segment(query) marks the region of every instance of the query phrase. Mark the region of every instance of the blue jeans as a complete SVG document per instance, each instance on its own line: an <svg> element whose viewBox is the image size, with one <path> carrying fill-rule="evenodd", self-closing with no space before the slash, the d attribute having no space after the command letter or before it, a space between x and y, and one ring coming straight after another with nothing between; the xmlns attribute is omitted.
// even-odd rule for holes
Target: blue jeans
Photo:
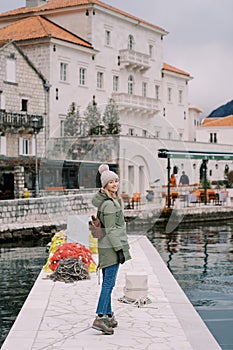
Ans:
<svg viewBox="0 0 233 350"><path fill-rule="evenodd" d="M113 288L115 285L117 274L119 268L119 264L116 264L102 269L103 278L101 292L100 294L96 312L98 314L104 314L102 315L112 314L111 297L112 292Z"/></svg>

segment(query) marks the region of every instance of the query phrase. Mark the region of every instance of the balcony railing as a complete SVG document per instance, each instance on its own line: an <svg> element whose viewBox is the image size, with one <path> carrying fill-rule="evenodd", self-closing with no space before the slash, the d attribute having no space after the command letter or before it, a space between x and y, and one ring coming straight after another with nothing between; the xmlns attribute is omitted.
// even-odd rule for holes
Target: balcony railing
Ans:
<svg viewBox="0 0 233 350"><path fill-rule="evenodd" d="M158 113L159 109L157 100L153 98L139 96L137 95L132 95L125 93L114 93L113 92L112 97L114 101L117 105L119 110L131 110L135 112L136 111L147 114L151 115L152 114Z"/></svg>
<svg viewBox="0 0 233 350"><path fill-rule="evenodd" d="M140 70L146 70L150 68L149 55L141 53L136 51L125 49L124 50L120 50L119 53L120 58L119 58L121 67L122 66L127 67L131 69Z"/></svg>
<svg viewBox="0 0 233 350"><path fill-rule="evenodd" d="M38 119L38 127L41 128L43 127L43 115L34 114L30 114L25 112L7 112L4 110L0 110L0 131L6 132L9 131L15 131L24 130L28 132L32 132L33 128L33 122L32 122L35 117Z"/></svg>

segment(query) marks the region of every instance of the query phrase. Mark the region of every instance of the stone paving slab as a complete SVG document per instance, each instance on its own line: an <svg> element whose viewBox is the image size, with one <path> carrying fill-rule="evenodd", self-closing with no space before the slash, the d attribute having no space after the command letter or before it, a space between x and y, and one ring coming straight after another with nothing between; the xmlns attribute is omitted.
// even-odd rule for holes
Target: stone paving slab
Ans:
<svg viewBox="0 0 233 350"><path fill-rule="evenodd" d="M120 266L117 282L113 295L113 308L119 325L115 330L114 335L105 335L91 328L95 315L96 304L100 290L97 274L91 273L91 280L78 281L71 284L66 284L62 282L54 282L47 278L47 274L41 272L6 340L2 346L2 350L105 350L139 349L144 350L213 350L221 349L169 271L156 250L145 236L130 236L131 255L133 259ZM151 303L141 307L120 302L118 299L124 296L125 276L127 272L148 274L148 293Z"/></svg>

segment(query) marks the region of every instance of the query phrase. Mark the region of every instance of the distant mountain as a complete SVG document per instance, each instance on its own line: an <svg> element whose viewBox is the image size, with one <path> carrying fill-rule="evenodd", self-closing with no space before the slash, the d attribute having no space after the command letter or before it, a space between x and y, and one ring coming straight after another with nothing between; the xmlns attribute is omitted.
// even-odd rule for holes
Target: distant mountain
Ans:
<svg viewBox="0 0 233 350"><path fill-rule="evenodd" d="M233 100L219 107L210 113L207 118L214 118L223 117L231 115L233 115Z"/></svg>

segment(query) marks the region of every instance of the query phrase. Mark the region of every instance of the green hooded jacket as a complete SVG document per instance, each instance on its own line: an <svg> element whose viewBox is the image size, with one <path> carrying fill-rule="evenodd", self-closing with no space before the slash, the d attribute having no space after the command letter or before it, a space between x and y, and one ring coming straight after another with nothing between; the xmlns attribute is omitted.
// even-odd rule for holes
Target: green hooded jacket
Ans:
<svg viewBox="0 0 233 350"><path fill-rule="evenodd" d="M92 200L92 203L97 209L100 208L100 213L99 217L105 228L105 236L98 240L99 267L104 268L118 263L117 256L117 251L122 249L125 257L125 262L131 258L129 251L129 247L126 229L126 225L122 208L122 203L121 198L114 200L108 197L107 194L100 190L100 191L96 193Z"/></svg>

